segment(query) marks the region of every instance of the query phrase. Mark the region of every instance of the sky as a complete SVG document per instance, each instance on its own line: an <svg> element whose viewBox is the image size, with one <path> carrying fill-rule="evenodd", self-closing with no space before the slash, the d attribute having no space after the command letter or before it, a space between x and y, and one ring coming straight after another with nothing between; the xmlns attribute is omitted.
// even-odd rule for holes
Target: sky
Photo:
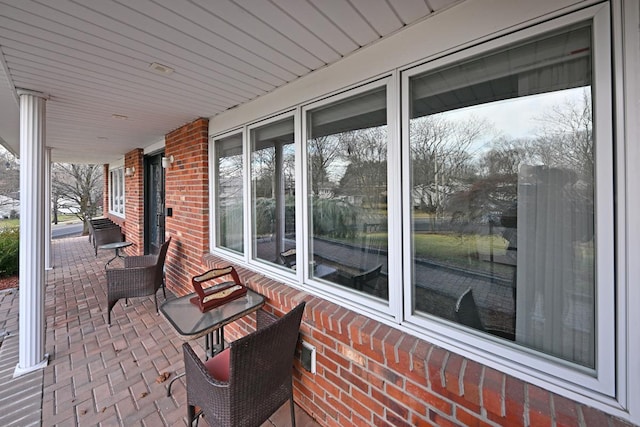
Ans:
<svg viewBox="0 0 640 427"><path fill-rule="evenodd" d="M512 139L535 136L540 125L539 117L555 105L561 105L569 101L582 102L585 88L575 88L499 101L464 108L443 113L442 116L451 121L465 121L472 117L486 120L494 125L496 130L509 139Z"/></svg>

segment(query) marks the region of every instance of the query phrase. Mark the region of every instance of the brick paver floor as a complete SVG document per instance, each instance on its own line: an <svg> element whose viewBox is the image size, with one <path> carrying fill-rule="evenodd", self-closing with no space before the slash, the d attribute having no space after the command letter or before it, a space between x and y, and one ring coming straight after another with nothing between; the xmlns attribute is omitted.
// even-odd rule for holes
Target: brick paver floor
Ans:
<svg viewBox="0 0 640 427"><path fill-rule="evenodd" d="M166 321L156 314L152 297L134 298L127 307L120 301L112 311L112 327L106 325L106 280L104 272L105 263L113 255L112 251L101 251L96 258L86 237L76 237L53 241L54 269L47 272L45 312L46 322L46 350L50 355L50 363L44 370L42 409L42 426L77 426L99 425L104 426L163 426L186 425L186 395L183 377L173 385L171 397L166 396L167 381L161 383L159 376L165 372L170 374L169 380L183 369L181 341ZM264 426L289 425L287 403ZM305 412L296 407L297 425L305 427L316 425ZM201 342L194 342L194 346L202 354ZM159 303L163 292L158 292Z"/></svg>

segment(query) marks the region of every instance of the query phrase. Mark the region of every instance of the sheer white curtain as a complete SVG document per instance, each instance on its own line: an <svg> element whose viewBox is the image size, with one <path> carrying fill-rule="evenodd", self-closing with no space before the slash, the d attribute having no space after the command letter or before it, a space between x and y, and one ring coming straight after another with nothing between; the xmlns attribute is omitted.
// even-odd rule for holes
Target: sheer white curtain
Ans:
<svg viewBox="0 0 640 427"><path fill-rule="evenodd" d="M593 224L592 190L589 198L590 186L577 178L577 174L570 170L543 166L531 166L525 165L520 168L518 187L518 225L516 319L516 341L524 345L564 359L590 367L594 367L595 351L594 311Z"/></svg>

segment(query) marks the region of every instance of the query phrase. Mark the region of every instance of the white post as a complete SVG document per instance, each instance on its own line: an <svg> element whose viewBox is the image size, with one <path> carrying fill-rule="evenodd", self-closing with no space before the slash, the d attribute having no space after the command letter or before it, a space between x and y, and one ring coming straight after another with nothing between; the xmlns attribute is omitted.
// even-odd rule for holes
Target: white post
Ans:
<svg viewBox="0 0 640 427"><path fill-rule="evenodd" d="M13 376L16 377L45 367L48 362L48 356L44 351L44 285L45 225L45 106L46 96L41 93L19 90L20 102L20 203L19 288L19 361Z"/></svg>
<svg viewBox="0 0 640 427"><path fill-rule="evenodd" d="M44 237L45 235L45 270L49 270L53 269L52 262L52 233L51 212L52 214L51 205L52 184L51 165L51 148L47 147L45 150L45 175L44 173L45 180L45 220L44 224L45 228Z"/></svg>

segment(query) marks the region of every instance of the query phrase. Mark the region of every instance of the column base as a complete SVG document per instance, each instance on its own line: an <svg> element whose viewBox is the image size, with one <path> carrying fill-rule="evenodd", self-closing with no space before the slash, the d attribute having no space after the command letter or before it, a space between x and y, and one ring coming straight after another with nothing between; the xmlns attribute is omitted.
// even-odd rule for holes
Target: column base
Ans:
<svg viewBox="0 0 640 427"><path fill-rule="evenodd" d="M42 361L35 365L28 368L21 368L18 363L18 365L17 365L13 375L13 379L18 377L44 368L48 365L49 359L49 355L48 353L44 355L44 359Z"/></svg>

